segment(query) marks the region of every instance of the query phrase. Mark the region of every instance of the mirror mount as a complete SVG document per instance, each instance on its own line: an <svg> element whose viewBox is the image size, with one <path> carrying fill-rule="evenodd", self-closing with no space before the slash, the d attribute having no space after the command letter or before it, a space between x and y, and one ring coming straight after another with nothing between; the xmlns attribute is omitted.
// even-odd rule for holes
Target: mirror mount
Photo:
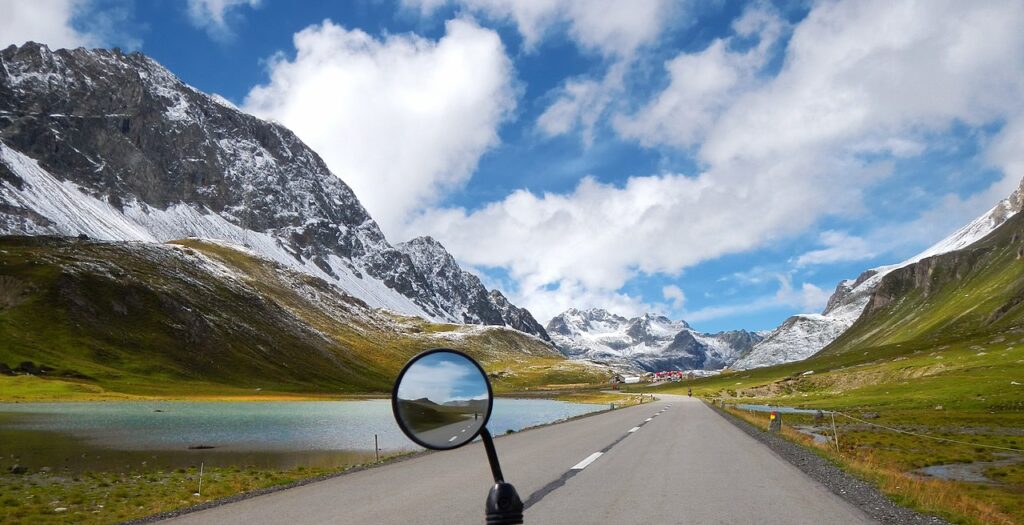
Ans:
<svg viewBox="0 0 1024 525"><path fill-rule="evenodd" d="M480 365L469 356L456 350L438 348L426 351L412 358L400 372L392 392L392 407L398 427L414 442L432 450L449 450L466 445L479 436L483 443L494 481L486 502L486 523L490 525L522 525L524 505L513 486L505 482L491 434L486 427L493 405L493 392L486 373Z"/></svg>
<svg viewBox="0 0 1024 525"><path fill-rule="evenodd" d="M490 489L486 503L486 524L491 525L509 525L522 524L524 506L514 486L504 481L492 437L485 427L480 433L488 458L495 483Z"/></svg>

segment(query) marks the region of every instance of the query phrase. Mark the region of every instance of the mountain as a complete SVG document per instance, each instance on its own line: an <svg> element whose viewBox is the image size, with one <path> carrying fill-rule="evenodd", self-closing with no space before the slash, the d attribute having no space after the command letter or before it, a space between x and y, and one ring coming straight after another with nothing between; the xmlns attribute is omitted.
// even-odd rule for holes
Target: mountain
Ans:
<svg viewBox="0 0 1024 525"><path fill-rule="evenodd" d="M104 241L44 236L0 236L0 373L24 372L69 382L79 388L150 395L177 396L201 393L252 393L256 391L328 393L386 392L403 364L419 351L436 347L455 347L480 360L492 374L492 385L501 392L543 385L607 381L608 371L594 365L567 360L545 340L502 326L439 324L370 307L327 281L223 242L192 239L168 243Z"/></svg>
<svg viewBox="0 0 1024 525"><path fill-rule="evenodd" d="M185 238L210 238L244 246L252 252L327 281L371 306L437 321L511 326L546 339L543 328L525 311L485 288L476 277L462 271L441 245L421 238L393 247L347 185L329 171L323 160L285 127L245 114L219 97L206 95L187 85L150 58L138 53L124 54L117 50L49 50L46 46L32 43L0 50L0 234L85 236L103 240L161 242Z"/></svg>
<svg viewBox="0 0 1024 525"><path fill-rule="evenodd" d="M948 345L964 346L976 351L972 342L980 348L1006 343L1012 350L1012 340L1022 344L1024 331L1024 213L1007 214L989 234L957 250L930 256L890 271L882 278L869 298L861 316L852 326L821 352L821 356L834 356L853 352L861 348L895 346L908 342L927 348L941 349Z"/></svg>
<svg viewBox="0 0 1024 525"><path fill-rule="evenodd" d="M996 204L993 208L973 221L919 254L901 263L872 269L863 273L855 280L841 281L821 314L800 314L790 317L770 333L745 356L731 366L737 369L749 369L802 360L815 354L837 339L860 319L872 300L873 296L888 275L935 256L955 252L974 245L1024 210L1024 179L1020 185L1010 196Z"/></svg>
<svg viewBox="0 0 1024 525"><path fill-rule="evenodd" d="M464 322L489 325L503 325L550 340L544 328L533 317L528 310L514 306L497 290L487 291L478 277L462 269L442 245L430 236L416 238L394 246L409 257L415 269L425 276L430 295L437 298L438 303L444 311L453 313Z"/></svg>
<svg viewBox="0 0 1024 525"><path fill-rule="evenodd" d="M761 339L760 335L742 330L709 334L696 332L684 321L675 321L659 315L649 314L630 319L599 309L582 310L571 309L551 319L546 329L557 347L568 357L603 362L649 371L674 370L714 370L723 368L751 349Z"/></svg>

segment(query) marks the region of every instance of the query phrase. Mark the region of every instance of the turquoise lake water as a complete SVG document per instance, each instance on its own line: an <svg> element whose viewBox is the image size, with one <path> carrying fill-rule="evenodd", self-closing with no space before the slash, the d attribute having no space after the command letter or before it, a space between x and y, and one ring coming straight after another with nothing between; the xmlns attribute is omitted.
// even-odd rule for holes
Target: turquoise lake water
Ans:
<svg viewBox="0 0 1024 525"><path fill-rule="evenodd" d="M32 468L66 468L70 470L121 470L154 467L178 467L196 464L274 467L315 466L338 466L372 459L375 433L383 454L419 449L401 433L393 419L390 400L369 400L365 401L287 402L134 402L0 404L0 466L15 462ZM601 405L578 404L549 400L496 399L488 427L494 436L607 408Z"/></svg>

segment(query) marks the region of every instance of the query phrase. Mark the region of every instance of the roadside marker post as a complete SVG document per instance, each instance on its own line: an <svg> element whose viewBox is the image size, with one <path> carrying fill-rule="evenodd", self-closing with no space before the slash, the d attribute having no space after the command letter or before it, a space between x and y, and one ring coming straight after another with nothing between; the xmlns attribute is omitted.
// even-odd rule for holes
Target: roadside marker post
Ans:
<svg viewBox="0 0 1024 525"><path fill-rule="evenodd" d="M380 448L379 450L378 435L376 434L374 435L375 447L375 462L379 462L379 454Z"/></svg>
<svg viewBox="0 0 1024 525"><path fill-rule="evenodd" d="M835 411L831 412L831 416L833 431L834 441L837 453L840 453L839 438L837 428L835 424Z"/></svg>
<svg viewBox="0 0 1024 525"><path fill-rule="evenodd" d="M778 412L772 411L770 414L768 431L773 433L777 433L781 431L781 427L782 423L781 416Z"/></svg>

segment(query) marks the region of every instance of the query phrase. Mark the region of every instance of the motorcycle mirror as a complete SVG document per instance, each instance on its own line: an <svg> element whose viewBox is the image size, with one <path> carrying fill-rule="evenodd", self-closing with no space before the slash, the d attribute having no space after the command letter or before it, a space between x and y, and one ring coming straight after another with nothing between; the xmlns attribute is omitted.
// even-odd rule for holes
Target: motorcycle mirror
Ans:
<svg viewBox="0 0 1024 525"><path fill-rule="evenodd" d="M424 447L437 450L447 450L457 448L470 442L479 435L488 422L493 404L493 396L490 384L484 371L477 362L465 354L451 349L433 349L419 354L407 363L399 375L392 393L392 408L399 427L411 440Z"/></svg>

